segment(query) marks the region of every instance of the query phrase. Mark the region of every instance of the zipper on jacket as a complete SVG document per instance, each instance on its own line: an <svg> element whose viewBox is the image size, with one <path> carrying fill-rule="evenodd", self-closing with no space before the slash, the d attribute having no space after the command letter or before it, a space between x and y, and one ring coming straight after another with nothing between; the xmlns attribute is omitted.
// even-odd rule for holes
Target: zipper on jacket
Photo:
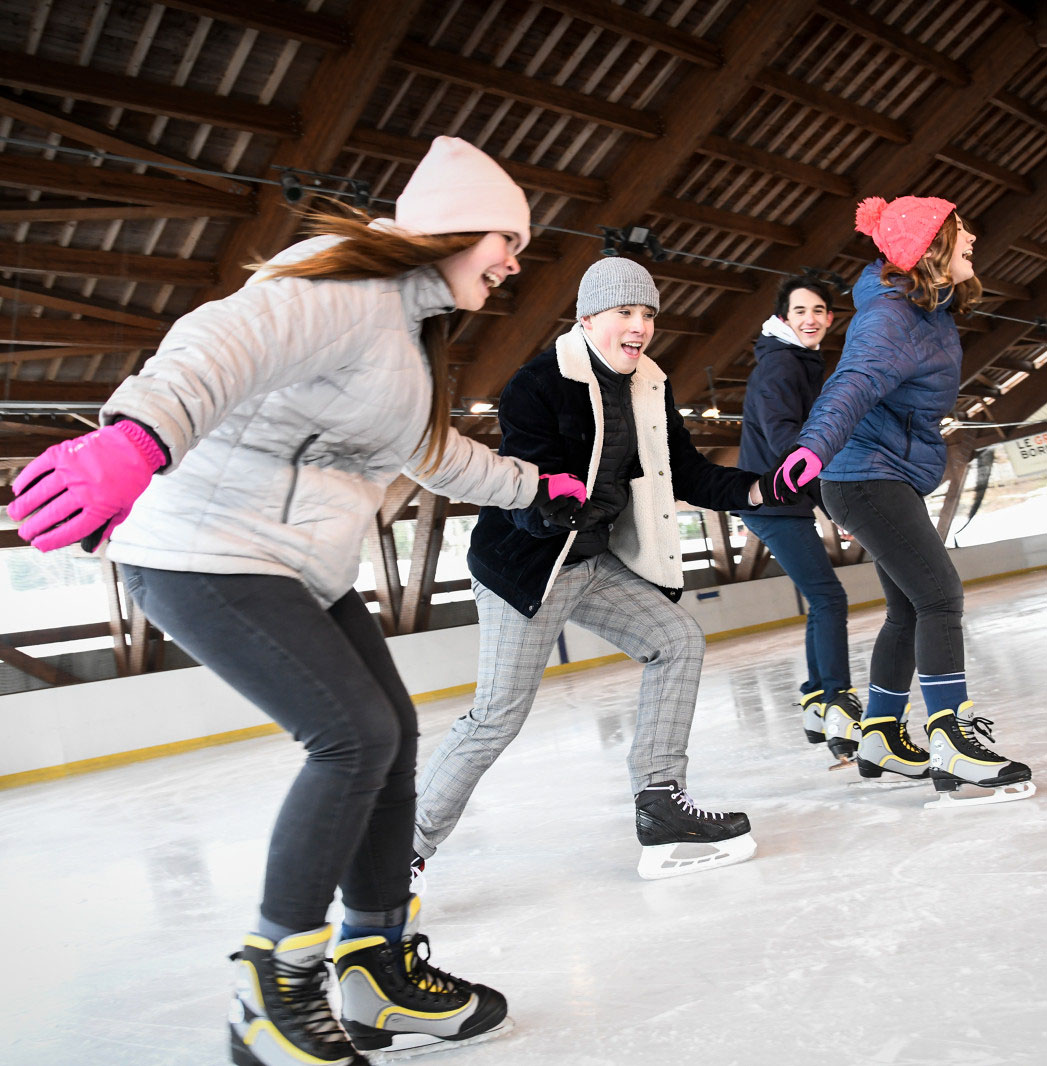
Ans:
<svg viewBox="0 0 1047 1066"><path fill-rule="evenodd" d="M906 445L903 459L908 460L910 456L912 440L911 432L914 412L910 411L907 416L905 429L906 435Z"/></svg>
<svg viewBox="0 0 1047 1066"><path fill-rule="evenodd" d="M306 451L318 438L320 434L313 434L307 438L296 450L292 457L291 463L292 467L292 480L285 501L281 518L282 522L287 523L293 498L296 488L301 458Z"/></svg>

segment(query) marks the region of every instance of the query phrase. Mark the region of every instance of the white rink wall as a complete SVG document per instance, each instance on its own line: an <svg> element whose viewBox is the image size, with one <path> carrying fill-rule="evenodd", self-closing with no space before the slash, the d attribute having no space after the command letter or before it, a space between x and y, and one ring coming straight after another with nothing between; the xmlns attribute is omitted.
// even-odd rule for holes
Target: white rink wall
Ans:
<svg viewBox="0 0 1047 1066"><path fill-rule="evenodd" d="M85 760L124 761L120 755L161 747L161 754L252 734L269 725L268 719L205 668L192 668L0 696L0 787L58 775L63 767L78 770ZM687 591L682 601L709 637L797 618L802 608L794 588L786 577L774 577L752 582ZM475 683L478 627L474 625L391 638L391 651L411 694L422 698ZM962 580L966 581L1047 566L1047 534L950 550ZM882 599L882 593L871 563L838 569L852 606ZM564 635L568 662L579 663L617 653L615 647L570 623ZM559 648L550 659L551 667L562 662Z"/></svg>

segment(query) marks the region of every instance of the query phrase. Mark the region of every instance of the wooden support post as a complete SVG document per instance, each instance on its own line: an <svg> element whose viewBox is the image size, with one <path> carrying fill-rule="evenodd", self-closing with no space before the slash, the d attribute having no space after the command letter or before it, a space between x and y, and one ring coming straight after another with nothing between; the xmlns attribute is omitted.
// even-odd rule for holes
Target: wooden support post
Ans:
<svg viewBox="0 0 1047 1066"><path fill-rule="evenodd" d="M937 530L944 543L953 521L965 483L967 470L974 450L971 434L964 434L949 445L945 479L949 485L936 526Z"/></svg>
<svg viewBox="0 0 1047 1066"><path fill-rule="evenodd" d="M24 673L44 681L51 685L57 686L80 683L79 678L59 668L28 655L9 645L0 644L0 659Z"/></svg>
<svg viewBox="0 0 1047 1066"><path fill-rule="evenodd" d="M762 574L770 558L769 550L756 534L749 530L747 534L735 576L737 581L746 581L758 579Z"/></svg>
<svg viewBox="0 0 1047 1066"><path fill-rule="evenodd" d="M113 640L113 651L117 675L119 677L127 676L129 671L127 642L128 630L121 605L118 572L115 564L103 558L100 562L102 568L103 580L106 589L110 615L109 630Z"/></svg>
<svg viewBox="0 0 1047 1066"><path fill-rule="evenodd" d="M428 628L436 572L449 502L446 498L423 490L418 508L409 578L401 606L398 630L400 634L418 632Z"/></svg>
<svg viewBox="0 0 1047 1066"><path fill-rule="evenodd" d="M703 513L709 539L712 546L712 562L714 571L722 582L730 583L736 581L733 549L730 543L730 530L728 516L723 511Z"/></svg>

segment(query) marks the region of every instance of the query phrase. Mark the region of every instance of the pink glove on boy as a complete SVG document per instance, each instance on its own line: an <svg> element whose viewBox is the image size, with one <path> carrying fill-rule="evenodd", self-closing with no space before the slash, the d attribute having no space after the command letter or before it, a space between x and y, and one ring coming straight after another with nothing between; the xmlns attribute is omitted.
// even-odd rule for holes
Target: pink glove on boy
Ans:
<svg viewBox="0 0 1047 1066"><path fill-rule="evenodd" d="M99 530L101 535L91 540L95 545L110 535L113 529L127 518L132 506L147 486L153 473L168 462L163 450L151 434L135 422L124 420L51 447L27 465L12 485L15 497L7 512L14 521L23 522L17 534L43 552L73 544Z"/></svg>

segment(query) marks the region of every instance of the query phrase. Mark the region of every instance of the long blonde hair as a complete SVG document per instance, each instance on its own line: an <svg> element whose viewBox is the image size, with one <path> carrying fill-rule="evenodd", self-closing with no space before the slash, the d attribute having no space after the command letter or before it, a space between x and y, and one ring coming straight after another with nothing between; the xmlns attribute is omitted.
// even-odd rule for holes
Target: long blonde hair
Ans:
<svg viewBox="0 0 1047 1066"><path fill-rule="evenodd" d="M370 226L373 216L339 201L325 201L303 213L303 229L312 234L332 234L347 238L304 259L279 265L257 262L248 265L249 270L265 270L271 277L296 277L339 280L359 280L395 277L418 267L430 265L475 245L485 234L412 235L396 229ZM422 323L421 338L432 374L432 396L429 416L421 440L428 434L428 440L421 464L421 474L432 473L440 461L450 428L448 341L450 314L427 317Z"/></svg>
<svg viewBox="0 0 1047 1066"><path fill-rule="evenodd" d="M951 293L953 297L949 312L965 314L981 299L982 287L976 276L954 285L950 272L951 259L957 243L959 216L954 212L946 218L923 257L909 271L887 261L881 271L881 281L884 285L901 287L910 301L925 310L935 311Z"/></svg>

